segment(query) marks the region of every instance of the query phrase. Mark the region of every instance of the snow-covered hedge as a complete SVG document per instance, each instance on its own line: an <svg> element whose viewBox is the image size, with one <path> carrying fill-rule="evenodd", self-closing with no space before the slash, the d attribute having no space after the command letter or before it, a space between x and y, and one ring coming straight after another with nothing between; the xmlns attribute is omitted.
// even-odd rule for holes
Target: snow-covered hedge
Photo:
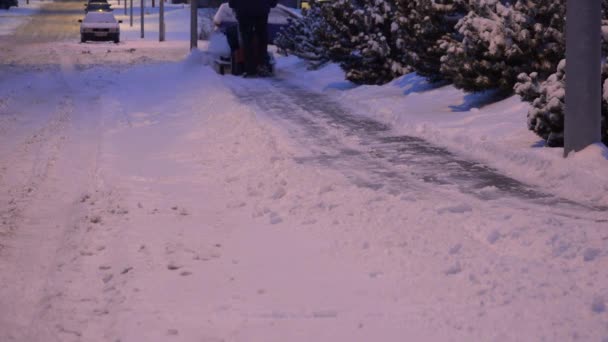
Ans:
<svg viewBox="0 0 608 342"><path fill-rule="evenodd" d="M315 6L300 20L294 22L277 41L277 45L285 51L313 61L313 65L329 60L340 64L345 71L347 79L359 84L382 84L413 70L433 81L444 79L452 81L456 87L469 91L496 89L508 94L514 91L531 104L528 116L528 127L546 140L548 146L563 146L565 81L565 12L566 0L337 0L321 6ZM602 136L604 143L608 142L608 69L603 70L604 92L602 111ZM604 18L603 37L608 39L608 21ZM608 0L602 0L603 19L608 8ZM608 53L608 45L604 43L603 52Z"/></svg>
<svg viewBox="0 0 608 342"><path fill-rule="evenodd" d="M398 10L394 23L396 31L396 44L401 50L404 55L407 64L413 68L418 74L427 78L431 81L437 81L445 78L441 71L441 58L444 53L440 45L442 39L449 39L456 34L454 26L460 18L466 15L467 5L466 0L448 0L441 3L436 0L397 0Z"/></svg>
<svg viewBox="0 0 608 342"><path fill-rule="evenodd" d="M553 147L563 147L564 139L565 86L565 72L566 62L564 58L559 64L557 68L557 72L549 76L545 81L539 80L538 73L524 74L518 76L519 81L515 87L516 93L521 96L523 100L531 102L531 107L527 114L528 122L528 128L545 140L548 146ZM605 144L608 144L608 67L604 66L602 73L603 92L602 109L602 139Z"/></svg>
<svg viewBox="0 0 608 342"><path fill-rule="evenodd" d="M556 70L557 65L564 56L564 48L565 0L516 0L512 5L509 1L499 0L469 0L470 12L457 23L456 27L463 39L447 38L440 44L445 53L442 59L441 71L458 87L468 91L479 91L496 88L510 94L519 74L536 72L539 79L544 79Z"/></svg>
<svg viewBox="0 0 608 342"><path fill-rule="evenodd" d="M283 29L277 36L274 43L282 53L294 55L309 61L311 69L315 69L329 61L328 47L322 44L324 34L329 30L323 18L321 12L321 5L313 2L311 8L305 11L300 19L288 19L288 26Z"/></svg>
<svg viewBox="0 0 608 342"><path fill-rule="evenodd" d="M346 78L351 81L358 84L383 84L412 70L404 62L404 52L396 46L397 40L393 35L395 27L393 23L396 10L396 0L337 0L313 5L310 11L300 20L294 20L279 38L275 42L283 52L290 53L312 61L314 67L328 59L333 62L337 63L345 70Z"/></svg>
<svg viewBox="0 0 608 342"><path fill-rule="evenodd" d="M346 72L346 79L358 84L384 84L412 70L407 66L402 50L397 46L398 40L395 34L394 18L397 12L395 3L391 0L364 0L361 7L357 8L354 12L348 23L354 33L351 37L353 47L346 59L341 62L341 66Z"/></svg>

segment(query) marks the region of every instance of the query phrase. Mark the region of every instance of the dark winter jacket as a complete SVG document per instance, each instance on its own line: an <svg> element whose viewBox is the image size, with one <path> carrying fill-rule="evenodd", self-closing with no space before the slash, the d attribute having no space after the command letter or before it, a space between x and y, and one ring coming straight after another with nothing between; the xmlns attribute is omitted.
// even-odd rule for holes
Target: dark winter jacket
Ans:
<svg viewBox="0 0 608 342"><path fill-rule="evenodd" d="M229 0L229 5L235 12L237 16L251 16L262 15L267 14L270 10L270 8L277 6L277 0Z"/></svg>

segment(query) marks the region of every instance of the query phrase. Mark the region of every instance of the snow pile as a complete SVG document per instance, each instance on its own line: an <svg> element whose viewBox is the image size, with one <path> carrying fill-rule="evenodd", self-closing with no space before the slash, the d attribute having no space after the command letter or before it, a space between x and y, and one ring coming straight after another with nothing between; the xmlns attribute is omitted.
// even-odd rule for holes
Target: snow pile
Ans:
<svg viewBox="0 0 608 342"><path fill-rule="evenodd" d="M207 52L213 55L218 56L230 56L231 51L226 35L220 31L214 31L209 37L209 42Z"/></svg>

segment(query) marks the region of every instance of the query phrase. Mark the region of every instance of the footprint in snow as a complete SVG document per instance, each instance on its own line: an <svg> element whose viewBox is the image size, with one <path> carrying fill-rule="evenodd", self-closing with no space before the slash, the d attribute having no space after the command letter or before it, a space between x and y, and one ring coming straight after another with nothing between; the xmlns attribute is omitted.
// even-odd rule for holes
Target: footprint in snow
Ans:
<svg viewBox="0 0 608 342"><path fill-rule="evenodd" d="M167 269L170 270L177 270L181 268L183 266L173 263L171 263L167 265Z"/></svg>
<svg viewBox="0 0 608 342"><path fill-rule="evenodd" d="M444 271L444 274L447 275L454 275L459 273L462 272L462 267L460 263L461 262L457 262Z"/></svg>
<svg viewBox="0 0 608 342"><path fill-rule="evenodd" d="M284 197L286 194L287 193L285 189L283 188L278 188L271 197L272 199L277 200L278 200Z"/></svg>
<svg viewBox="0 0 608 342"><path fill-rule="evenodd" d="M97 215L93 215L95 216L90 217L90 222L96 224L98 224L102 222L102 220L101 216Z"/></svg>
<svg viewBox="0 0 608 342"><path fill-rule="evenodd" d="M497 242L502 236L497 230L493 230L487 237L487 242L491 244L493 244Z"/></svg>
<svg viewBox="0 0 608 342"><path fill-rule="evenodd" d="M437 209L437 213L439 214L450 213L457 214L461 214L472 211L472 207L470 205L462 203L454 206L450 206Z"/></svg>
<svg viewBox="0 0 608 342"><path fill-rule="evenodd" d="M279 215L273 212L270 216L270 223L274 225L282 222L283 220Z"/></svg>
<svg viewBox="0 0 608 342"><path fill-rule="evenodd" d="M583 259L585 262L589 262L595 260L597 256L599 256L601 251L599 250L601 249L593 248L587 248L583 253Z"/></svg>
<svg viewBox="0 0 608 342"><path fill-rule="evenodd" d="M601 297L595 297L592 302L591 308L594 313L602 313L606 311L606 307L605 300Z"/></svg>

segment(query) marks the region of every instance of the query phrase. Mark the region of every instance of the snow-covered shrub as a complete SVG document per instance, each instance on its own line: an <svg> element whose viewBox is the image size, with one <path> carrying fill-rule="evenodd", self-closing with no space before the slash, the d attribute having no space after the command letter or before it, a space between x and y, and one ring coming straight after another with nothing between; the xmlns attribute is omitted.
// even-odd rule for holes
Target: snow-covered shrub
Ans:
<svg viewBox="0 0 608 342"><path fill-rule="evenodd" d="M410 71L404 63L404 55L401 49L396 47L396 40L393 34L395 27L392 23L396 12L395 0L335 0L337 1L319 3L313 2L311 9L306 12L301 20L291 21L289 26L275 39L275 44L283 51L311 61L313 67L321 64L328 60L338 63L344 69L347 79L359 84L383 84Z"/></svg>
<svg viewBox="0 0 608 342"><path fill-rule="evenodd" d="M329 57L331 61L339 63L347 59L356 48L352 38L362 32L363 26L353 21L354 12L364 5L360 2L366 0L337 0L320 7L321 16L324 23L323 30L318 30L316 38L319 44L326 48Z"/></svg>
<svg viewBox="0 0 608 342"><path fill-rule="evenodd" d="M282 53L294 55L309 61L310 67L314 69L329 61L328 47L323 45L320 39L328 29L321 14L321 6L324 5L313 2L310 9L303 12L303 16L298 19L288 19L289 24L277 36L274 43Z"/></svg>
<svg viewBox="0 0 608 342"><path fill-rule="evenodd" d="M548 146L563 146L564 119L565 101L565 60L561 60L563 61L558 65L557 72L548 77L546 81L539 81L538 73L534 72L529 74L521 73L518 78L519 83L516 84L515 91L525 101L531 102L531 106L528 112L527 117L528 128L545 140Z"/></svg>
<svg viewBox="0 0 608 342"><path fill-rule="evenodd" d="M539 79L544 79L554 72L559 62L564 56L564 48L565 0L516 0L512 3L504 0L469 0L470 12L455 25L462 38L446 38L440 43L445 54L442 58L441 71L458 87L468 91L478 91L497 88L506 93L511 92L519 74L536 72Z"/></svg>
<svg viewBox="0 0 608 342"><path fill-rule="evenodd" d="M440 46L440 40L445 37L449 38L456 34L454 26L466 13L466 2L462 0L445 0L441 2L437 0L397 0L398 10L395 22L396 26L396 45L403 53L407 64L413 68L420 75L426 77L431 81L437 81L445 78L441 73L441 58L444 53Z"/></svg>
<svg viewBox="0 0 608 342"><path fill-rule="evenodd" d="M393 0L365 0L362 7L355 10L349 22L354 28L356 34L352 36L351 41L355 46L350 55L340 64L346 72L347 79L357 84L384 84L410 71L408 67L404 62L403 52L397 46L398 40L394 37L395 29L393 21L397 11Z"/></svg>
<svg viewBox="0 0 608 342"><path fill-rule="evenodd" d="M519 82L515 86L515 92L522 97L522 99L531 103L531 107L528 112L527 116L528 120L528 128L545 140L548 146L553 147L563 147L564 139L565 86L565 71L566 61L562 60L558 65L557 72L551 75L544 81L539 80L538 73L534 72L530 74L521 74L518 78ZM604 66L602 73L602 83L604 88L602 102L602 139L604 143L608 143L608 67Z"/></svg>

